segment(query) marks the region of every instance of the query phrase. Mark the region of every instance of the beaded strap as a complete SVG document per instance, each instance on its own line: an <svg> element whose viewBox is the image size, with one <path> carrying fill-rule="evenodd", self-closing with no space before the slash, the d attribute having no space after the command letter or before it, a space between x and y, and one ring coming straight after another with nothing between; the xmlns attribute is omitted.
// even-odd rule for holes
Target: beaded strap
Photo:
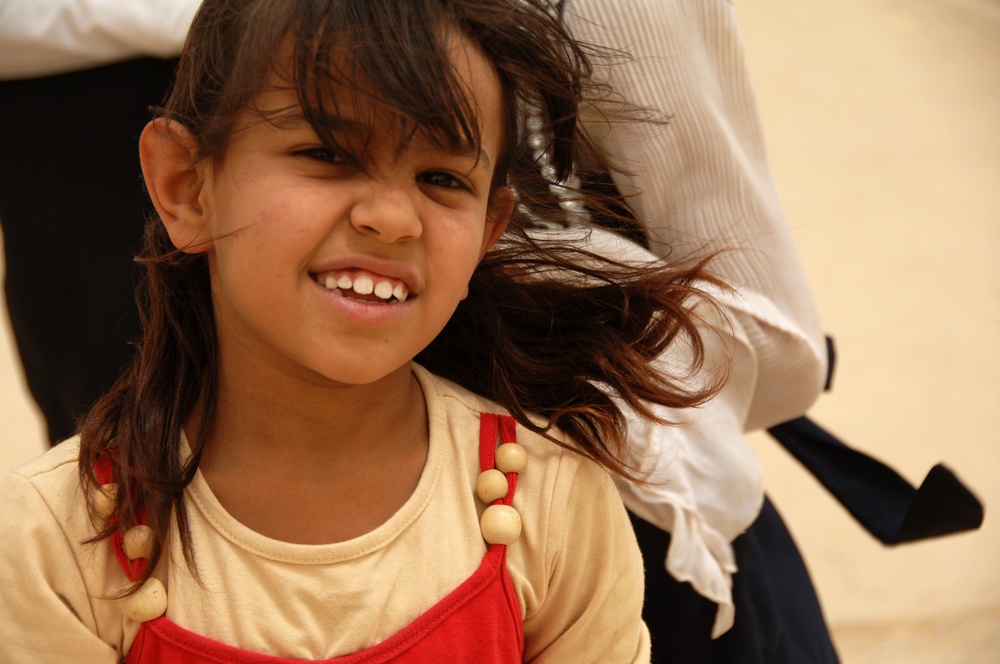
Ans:
<svg viewBox="0 0 1000 664"><path fill-rule="evenodd" d="M129 581L136 582L146 571L154 540L152 529L147 524L145 508L140 508L136 524L130 527L124 534L116 530L110 539L114 555ZM129 597L125 606L125 613L129 618L138 622L145 622L159 617L165 612L167 605L166 591L162 583L154 577L150 577L141 588ZM103 455L95 461L94 472L100 487L96 489L94 500L95 511L112 526L118 518L114 511L118 488L114 480L112 463L109 455Z"/></svg>
<svg viewBox="0 0 1000 664"><path fill-rule="evenodd" d="M512 505L518 474L525 470L527 459L526 451L516 441L516 422L512 417L493 414L482 414L480 432L480 472L476 484L476 495L480 500L489 505L483 513L480 523L483 537L489 544L510 545L519 538L522 526L520 516ZM497 448L498 438L501 444Z"/></svg>

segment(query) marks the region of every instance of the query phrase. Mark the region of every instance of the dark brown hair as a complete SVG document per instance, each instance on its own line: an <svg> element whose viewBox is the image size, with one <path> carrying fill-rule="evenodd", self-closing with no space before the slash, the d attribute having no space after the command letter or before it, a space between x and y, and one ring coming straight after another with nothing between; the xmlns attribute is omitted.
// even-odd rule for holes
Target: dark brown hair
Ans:
<svg viewBox="0 0 1000 664"><path fill-rule="evenodd" d="M371 96L399 127L400 140L418 130L443 145L479 145L476 114L449 57L448 34L453 29L481 49L500 77L505 125L493 189L510 185L532 209L519 206L501 243L484 258L470 283L470 293L438 338L416 359L430 370L499 402L525 427L544 433L556 424L574 440L574 449L618 473L626 474L623 403L651 418L648 402L681 407L700 403L716 391L718 382L691 388L685 378L654 371L649 363L681 338L693 349L692 373L700 367L702 348L691 307L703 264L677 271L660 264L626 265L561 242L541 241L527 231L536 218L559 222L563 211L551 181L566 182L575 169L585 183L590 173L606 173L609 165L578 127L578 103L587 94L591 52L570 38L546 0L206 0L193 23L180 62L175 85L160 114L185 126L199 143L195 160L223 158L238 114L253 107L254 98L271 80L285 80L297 90L302 111L322 141L336 150L338 132L329 126L332 84ZM127 529L143 510L156 539L143 582L162 553L172 517L176 519L185 556L193 569L183 492L195 473L214 414L218 388L216 334L206 256L177 252L158 219L149 220L139 261L147 267L139 298L144 332L134 363L81 423L80 473L86 487L94 487L96 460L109 458L118 488L114 516L94 538L100 540ZM553 172L542 175L522 121L529 109L544 121ZM184 460L178 450L182 427L195 414L199 415L190 442L193 455ZM532 424L528 411L548 417L548 427ZM581 190L577 194L595 210L603 204Z"/></svg>

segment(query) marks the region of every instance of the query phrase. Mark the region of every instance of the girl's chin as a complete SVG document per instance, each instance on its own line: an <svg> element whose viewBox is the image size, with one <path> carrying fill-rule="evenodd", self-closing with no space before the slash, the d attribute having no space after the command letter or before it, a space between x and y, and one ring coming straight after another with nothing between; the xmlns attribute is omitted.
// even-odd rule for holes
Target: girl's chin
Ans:
<svg viewBox="0 0 1000 664"><path fill-rule="evenodd" d="M406 360L404 364L397 366L385 366L373 365L371 361L367 361L363 359L358 362L347 362L329 370L319 372L325 379L335 387L350 388L354 387L363 388L377 385L381 387L396 379L402 379L408 376L411 371L412 360Z"/></svg>

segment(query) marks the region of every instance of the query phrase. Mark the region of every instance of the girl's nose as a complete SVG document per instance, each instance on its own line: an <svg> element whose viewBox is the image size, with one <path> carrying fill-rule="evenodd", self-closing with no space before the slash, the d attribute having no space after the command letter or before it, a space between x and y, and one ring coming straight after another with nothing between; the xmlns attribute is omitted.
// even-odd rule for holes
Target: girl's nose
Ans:
<svg viewBox="0 0 1000 664"><path fill-rule="evenodd" d="M383 242L399 242L417 239L422 234L422 224L411 193L397 186L386 185L374 187L356 201L350 212L350 223L361 234L374 237Z"/></svg>

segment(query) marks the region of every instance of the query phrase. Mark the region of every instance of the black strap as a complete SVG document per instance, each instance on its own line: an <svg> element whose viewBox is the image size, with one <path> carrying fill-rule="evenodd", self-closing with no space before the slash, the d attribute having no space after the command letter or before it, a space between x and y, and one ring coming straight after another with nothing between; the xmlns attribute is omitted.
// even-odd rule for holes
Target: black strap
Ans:
<svg viewBox="0 0 1000 664"><path fill-rule="evenodd" d="M980 528L984 514L983 505L952 471L940 464L934 466L917 490L887 465L848 446L806 416L769 428L767 432L780 442L848 511L865 529L884 544L890 545L943 536Z"/></svg>
<svg viewBox="0 0 1000 664"><path fill-rule="evenodd" d="M919 488L915 488L890 467L871 457L850 447L806 416L769 428L767 432L812 473L816 478L848 511L867 531L884 544L890 545L943 536L980 528L984 517L983 505L952 471L939 463L933 467ZM832 384L835 361L835 349L833 339L827 335L828 372L824 389L829 390Z"/></svg>

